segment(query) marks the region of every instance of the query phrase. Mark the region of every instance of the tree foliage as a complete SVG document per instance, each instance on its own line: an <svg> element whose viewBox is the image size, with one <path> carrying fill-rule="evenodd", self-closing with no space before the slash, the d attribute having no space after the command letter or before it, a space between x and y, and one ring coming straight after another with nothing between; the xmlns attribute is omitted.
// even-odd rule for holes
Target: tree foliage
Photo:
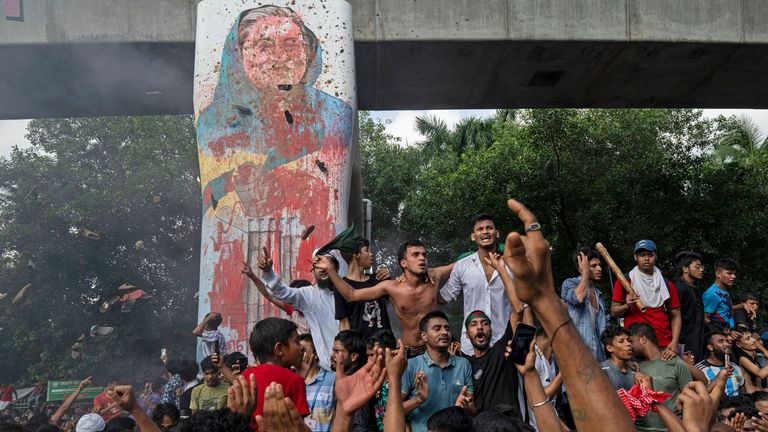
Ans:
<svg viewBox="0 0 768 432"><path fill-rule="evenodd" d="M132 365L122 373L135 379L152 368L157 373L160 348L167 347L171 353L194 355L194 338L190 335L196 316L199 255L200 197L194 130L191 117L128 117L118 118L33 120L29 125L27 137L33 146L23 150L15 149L9 158L0 159L0 188L2 192L0 242L4 251L0 286L10 295L0 303L1 346L0 361L7 376L25 384L37 379L79 379L92 373L98 380L114 377L117 365ZM118 306L104 315L98 311L101 302L117 293L117 287L127 281L155 296L149 300L138 300L133 312L121 313ZM88 334L92 324L115 326L113 335L101 341L88 337L83 357L75 361L69 358L70 348L80 334ZM33 284L23 302L13 305L10 299L27 283ZM88 239L76 233L81 227L100 234L98 240ZM31 260L35 270L26 264Z"/></svg>
<svg viewBox="0 0 768 432"><path fill-rule="evenodd" d="M768 137L763 136L757 123L751 118L745 115L729 119L728 131L721 136L715 146L715 153L721 163L751 163L762 154L768 153Z"/></svg>
<svg viewBox="0 0 768 432"><path fill-rule="evenodd" d="M641 238L655 239L660 248L660 267L671 274L674 254L685 249L701 252L710 266L717 257L734 257L743 265L738 286L760 291L760 277L768 268L764 258L768 253L764 241L767 229L762 214L768 205L768 179L765 152L754 154L749 164L719 164L714 149L733 128L734 118L706 119L699 110L628 109L624 110L547 109L521 111L510 121L486 120L493 135L490 146L470 146L457 153L444 145L436 156L427 145L422 148L422 167L406 193L396 192L405 199L400 203L401 213L394 230L425 239L438 246L435 256L447 260L470 248L468 220L479 211L498 215L502 233L522 228L505 207L507 197L520 199L536 213L552 246L554 270L558 281L576 274L570 256L575 247L603 242L623 269L632 269L632 245ZM458 133L458 127L425 135L430 143L436 137L451 137ZM425 119L417 120L417 129L424 130ZM379 196L366 189L367 194L375 203ZM384 172L388 169L363 173L364 177ZM440 121L431 118L429 123L440 125Z"/></svg>

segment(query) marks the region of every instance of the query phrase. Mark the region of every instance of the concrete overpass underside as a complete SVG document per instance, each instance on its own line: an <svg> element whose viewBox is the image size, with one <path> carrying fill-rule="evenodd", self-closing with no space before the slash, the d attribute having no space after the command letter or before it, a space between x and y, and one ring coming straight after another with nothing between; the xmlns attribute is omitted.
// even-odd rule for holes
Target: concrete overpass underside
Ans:
<svg viewBox="0 0 768 432"><path fill-rule="evenodd" d="M768 1L753 0L454 0L438 5L438 0L352 0L359 109L375 110L542 107L681 107L768 108ZM195 0L67 0L27 0L23 22L0 20L0 119L76 116L192 113L194 59Z"/></svg>

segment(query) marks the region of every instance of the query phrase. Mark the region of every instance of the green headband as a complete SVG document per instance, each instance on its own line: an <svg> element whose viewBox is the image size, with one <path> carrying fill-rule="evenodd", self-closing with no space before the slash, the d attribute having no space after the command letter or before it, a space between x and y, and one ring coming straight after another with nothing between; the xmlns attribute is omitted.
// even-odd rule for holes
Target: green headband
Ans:
<svg viewBox="0 0 768 432"><path fill-rule="evenodd" d="M476 318L482 318L486 320L490 323L491 321L490 319L483 311L479 310L475 310L469 314L465 320L464 325L465 323L465 328L468 328L471 321Z"/></svg>

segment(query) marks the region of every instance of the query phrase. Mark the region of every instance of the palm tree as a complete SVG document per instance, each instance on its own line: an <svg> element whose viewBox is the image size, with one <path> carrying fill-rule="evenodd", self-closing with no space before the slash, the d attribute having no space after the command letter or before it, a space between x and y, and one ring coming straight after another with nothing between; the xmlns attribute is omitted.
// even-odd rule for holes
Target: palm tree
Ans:
<svg viewBox="0 0 768 432"><path fill-rule="evenodd" d="M416 124L416 130L425 137L425 140L418 143L427 155L435 155L449 148L453 148L453 135L446 122L442 119L434 115L428 115L423 117L417 116L415 120Z"/></svg>
<svg viewBox="0 0 768 432"><path fill-rule="evenodd" d="M454 138L453 143L453 150L460 154L469 149L479 149L489 147L493 141L493 118L483 119L475 117L469 117L460 121L456 126L453 133Z"/></svg>
<svg viewBox="0 0 768 432"><path fill-rule="evenodd" d="M715 153L721 163L749 163L760 154L768 151L768 138L762 136L760 129L756 122L750 117L746 115L742 115L735 119L734 128L730 131L721 137L715 146Z"/></svg>
<svg viewBox="0 0 768 432"><path fill-rule="evenodd" d="M444 151L452 150L459 154L471 149L488 148L493 142L493 129L515 120L516 110L496 110L496 114L487 118L469 117L463 119L451 130L445 121L434 115L429 115L422 117L416 117L416 129L421 135L425 136L425 140L419 143L422 147L423 151L429 155L434 155Z"/></svg>

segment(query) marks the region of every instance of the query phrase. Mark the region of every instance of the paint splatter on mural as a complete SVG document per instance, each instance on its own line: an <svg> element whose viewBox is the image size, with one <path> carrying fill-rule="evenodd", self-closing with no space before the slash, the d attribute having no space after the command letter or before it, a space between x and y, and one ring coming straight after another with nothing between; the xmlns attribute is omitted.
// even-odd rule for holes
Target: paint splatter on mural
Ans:
<svg viewBox="0 0 768 432"><path fill-rule="evenodd" d="M262 245L271 248L276 270L287 282L294 279L311 279L311 259L313 250L346 226L355 116L352 46L350 5L342 0L324 1L325 6L321 12L312 1L260 6L254 1L228 0L205 0L198 5L195 99L203 207L199 317L211 311L221 312L224 320L221 328L228 340L228 351L248 351L247 337L254 322L268 316L278 316L281 312L264 299L239 271L240 261L254 263ZM324 46L334 44L335 55L324 57ZM331 94L347 95L344 100Z"/></svg>

